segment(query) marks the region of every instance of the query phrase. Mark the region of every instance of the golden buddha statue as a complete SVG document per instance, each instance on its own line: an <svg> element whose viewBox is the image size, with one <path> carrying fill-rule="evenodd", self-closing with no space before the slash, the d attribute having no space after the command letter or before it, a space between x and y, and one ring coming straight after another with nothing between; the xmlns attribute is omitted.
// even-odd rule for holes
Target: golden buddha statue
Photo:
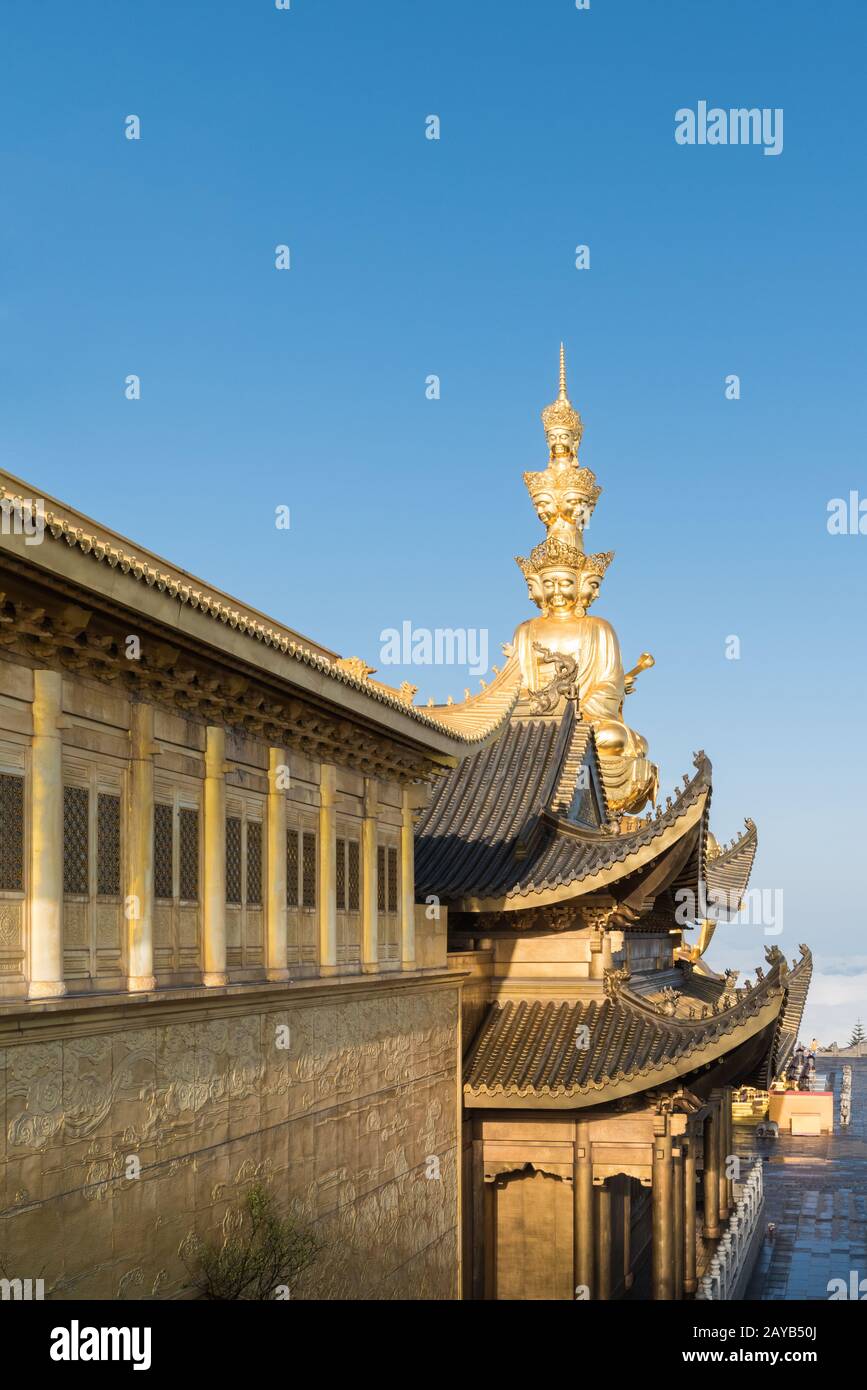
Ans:
<svg viewBox="0 0 867 1390"><path fill-rule="evenodd" d="M600 493L591 470L578 468L576 454L582 431L581 421L566 395L564 350L561 344L560 389L557 400L541 414L551 452L547 471L523 475L535 507L548 532L546 540L534 548L529 559L516 557L528 585L529 597L541 610L541 616L520 624L509 649L519 662L523 689L533 694L545 688L553 678L553 667L539 652L566 654L576 662L580 714L593 726L611 810L637 812L657 794L658 769L647 759L647 741L623 721L623 704L639 671L654 663L646 653L632 671L624 673L618 637L608 621L587 615L597 596L612 553L588 555L583 552L583 527Z"/></svg>

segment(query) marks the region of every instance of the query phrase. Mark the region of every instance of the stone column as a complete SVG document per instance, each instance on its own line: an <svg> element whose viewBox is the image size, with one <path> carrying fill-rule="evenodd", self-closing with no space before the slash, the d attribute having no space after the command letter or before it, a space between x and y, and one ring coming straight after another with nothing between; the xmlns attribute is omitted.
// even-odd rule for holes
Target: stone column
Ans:
<svg viewBox="0 0 867 1390"><path fill-rule="evenodd" d="M222 727L209 726L206 731L204 799L203 925L204 947L204 964L203 983L211 988L227 984L226 959L225 880L226 815L225 808L225 731Z"/></svg>
<svg viewBox="0 0 867 1390"><path fill-rule="evenodd" d="M697 1289L696 1266L696 1142L691 1135L685 1142L684 1161L684 1293L692 1295Z"/></svg>
<svg viewBox="0 0 867 1390"><path fill-rule="evenodd" d="M124 905L127 954L127 989L132 992L152 991L155 987L153 952L153 920L154 898L153 865L154 785L154 707L148 704L135 703L130 706L130 754L128 844L128 879Z"/></svg>
<svg viewBox="0 0 867 1390"><path fill-rule="evenodd" d="M409 784L402 787L401 804L400 873L400 889L401 969L406 971L415 969L415 896L414 873L414 838L412 793Z"/></svg>
<svg viewBox="0 0 867 1390"><path fill-rule="evenodd" d="M624 1179L625 1185L623 1196L623 1268L624 1288L627 1292L632 1288L634 1277L631 1268L631 1179L627 1177Z"/></svg>
<svg viewBox="0 0 867 1390"><path fill-rule="evenodd" d="M716 1239L720 1235L719 1212L719 1171L718 1107L712 1106L710 1115L704 1121L703 1195L704 1199L704 1216L702 1233L705 1238Z"/></svg>
<svg viewBox="0 0 867 1390"><path fill-rule="evenodd" d="M684 1181L683 1148L681 1144L672 1149L673 1169L672 1202L673 1226L673 1253L674 1259L673 1282L673 1298L678 1301L683 1295L684 1273L684 1235L685 1231L684 1212Z"/></svg>
<svg viewBox="0 0 867 1390"><path fill-rule="evenodd" d="M673 1296L674 1276L673 1221L672 1201L673 1193L672 1144L671 1135L661 1134L653 1137L652 1186L652 1299L657 1300L671 1300Z"/></svg>
<svg viewBox="0 0 867 1390"><path fill-rule="evenodd" d="M367 777L364 784L364 801L361 840L362 879L361 888L362 972L375 973L378 969L377 846L378 786L376 779Z"/></svg>
<svg viewBox="0 0 867 1390"><path fill-rule="evenodd" d="M727 1151L728 1155L734 1155L734 1141L732 1105L733 1091L731 1087L727 1087L725 1091L725 1105L727 1132ZM727 1207L731 1213L734 1209L734 1178L730 1174L727 1178Z"/></svg>
<svg viewBox="0 0 867 1390"><path fill-rule="evenodd" d="M592 1298L594 1290L594 1240L592 1167L589 1128L586 1124L578 1124L574 1155L573 1184L573 1292L580 1286L585 1286Z"/></svg>
<svg viewBox="0 0 867 1390"><path fill-rule="evenodd" d="M51 670L35 670L32 714L30 851L31 859L30 968L28 998L55 997L66 993L63 970L62 916L63 912L63 798L62 747L59 723L62 713L62 676Z"/></svg>
<svg viewBox="0 0 867 1390"><path fill-rule="evenodd" d="M319 872L319 901L318 910L319 932L319 974L325 976L335 975L337 970L336 869L336 768L330 764L322 763L320 770L320 796L318 850Z"/></svg>
<svg viewBox="0 0 867 1390"><path fill-rule="evenodd" d="M726 1087L715 1092L718 1100L719 1110L718 1136L719 1140L719 1213L721 1225L727 1220L729 1214L728 1191L728 1181L726 1177L727 1158L729 1153L729 1128L726 1112L728 1101L728 1091Z"/></svg>
<svg viewBox="0 0 867 1390"><path fill-rule="evenodd" d="M286 904L287 850L287 811L286 804L287 766L285 748L271 747L269 751L269 785L267 807L267 877L265 907L266 911L266 974L269 981L287 981L291 977L287 965L287 908Z"/></svg>
<svg viewBox="0 0 867 1390"><path fill-rule="evenodd" d="M482 1139L474 1137L472 1141L472 1283L473 1299L479 1301L484 1300L486 1293L485 1271L487 1254L485 1242L485 1209L484 1148Z"/></svg>
<svg viewBox="0 0 867 1390"><path fill-rule="evenodd" d="M609 1301L611 1296L611 1265L612 1243L611 1212L611 1191L606 1181L595 1187L595 1258L596 1280L596 1298L601 1301Z"/></svg>

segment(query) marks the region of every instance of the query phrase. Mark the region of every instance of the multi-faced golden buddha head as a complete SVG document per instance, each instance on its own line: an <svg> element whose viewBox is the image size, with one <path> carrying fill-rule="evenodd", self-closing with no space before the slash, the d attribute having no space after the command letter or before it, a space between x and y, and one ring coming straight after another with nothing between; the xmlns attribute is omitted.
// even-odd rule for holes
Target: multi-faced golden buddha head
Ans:
<svg viewBox="0 0 867 1390"><path fill-rule="evenodd" d="M529 560L519 557L515 557L528 584L529 597L545 614L556 617L583 616L598 596L604 574L613 556L613 551L586 556L570 544L550 538L533 549Z"/></svg>
<svg viewBox="0 0 867 1390"><path fill-rule="evenodd" d="M582 533L591 516L601 491L591 470L569 463L565 466L551 466L541 472L525 472L523 478L540 521L548 528L559 522Z"/></svg>

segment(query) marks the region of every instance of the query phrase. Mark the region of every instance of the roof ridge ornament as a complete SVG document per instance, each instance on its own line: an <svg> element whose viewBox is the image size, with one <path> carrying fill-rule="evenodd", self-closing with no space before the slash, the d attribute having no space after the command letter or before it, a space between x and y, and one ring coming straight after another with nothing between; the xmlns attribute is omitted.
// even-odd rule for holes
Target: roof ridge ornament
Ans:
<svg viewBox="0 0 867 1390"><path fill-rule="evenodd" d="M550 651L540 644L535 644L535 650L542 662L554 665L554 675L550 682L540 690L529 694L528 703L533 714L545 714L553 712L560 704L562 700L573 701L576 707L576 712L580 719L578 676L578 668L576 660L564 653Z"/></svg>

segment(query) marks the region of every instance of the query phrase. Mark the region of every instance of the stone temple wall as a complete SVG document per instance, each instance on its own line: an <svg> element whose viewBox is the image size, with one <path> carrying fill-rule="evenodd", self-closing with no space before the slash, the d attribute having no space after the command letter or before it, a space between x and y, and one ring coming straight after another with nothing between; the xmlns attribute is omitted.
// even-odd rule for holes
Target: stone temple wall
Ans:
<svg viewBox="0 0 867 1390"><path fill-rule="evenodd" d="M189 1280L181 1257L191 1241L229 1231L244 1193L257 1178L265 1181L283 1209L314 1228L326 1247L295 1297L366 1299L458 1297L456 1131L459 1001L456 983L440 975L423 979L311 981L294 986L249 986L217 999L198 989L158 1003L66 1000L0 1018L0 1276L45 1279L45 1298L130 1299L189 1297Z"/></svg>

